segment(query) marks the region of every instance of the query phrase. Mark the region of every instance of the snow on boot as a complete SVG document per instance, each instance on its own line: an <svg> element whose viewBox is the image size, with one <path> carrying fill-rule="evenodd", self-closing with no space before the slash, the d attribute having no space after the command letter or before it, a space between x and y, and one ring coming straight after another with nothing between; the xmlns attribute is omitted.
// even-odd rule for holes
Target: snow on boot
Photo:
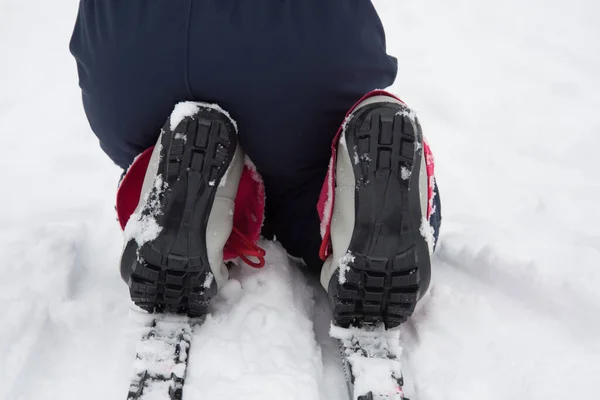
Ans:
<svg viewBox="0 0 600 400"><path fill-rule="evenodd" d="M247 254L258 258L257 266L262 266L264 253L252 243L259 237L255 226L245 230L246 235L253 231L251 239L233 228L234 204L244 166L244 155L237 141L237 126L227 113L215 105L191 102L178 103L164 126L155 147L147 150L139 156L128 170L119 188L117 199L117 213L124 232L125 241L121 262L121 276L129 287L131 298L136 305L149 312L167 312L187 314L192 317L205 315L210 299L216 294L217 288L228 279L228 270L224 263L224 254ZM264 205L264 198L258 214Z"/></svg>
<svg viewBox="0 0 600 400"><path fill-rule="evenodd" d="M334 324L343 327L384 324L387 329L398 326L412 314L419 299L427 290L430 280L430 258L434 245L434 232L429 223L433 202L433 161L416 116L402 101L383 91L376 91L368 94L350 111L334 142L332 159L319 204L322 221L323 244L320 257L326 259L321 275L321 283L327 291L333 307Z"/></svg>

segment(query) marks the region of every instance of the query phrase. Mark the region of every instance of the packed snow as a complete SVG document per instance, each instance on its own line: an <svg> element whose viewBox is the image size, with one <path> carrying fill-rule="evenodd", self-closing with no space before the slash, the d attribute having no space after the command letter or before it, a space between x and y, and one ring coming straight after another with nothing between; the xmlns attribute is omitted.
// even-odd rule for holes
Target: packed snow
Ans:
<svg viewBox="0 0 600 400"><path fill-rule="evenodd" d="M384 396L388 400L402 400L402 389L398 384L398 379L402 379L402 364L400 360L402 349L399 334L400 328L386 330L382 325L369 330L354 328L341 328L332 324L330 330L330 336L339 339L354 377L353 388L354 396L365 396L377 389L375 395L377 400Z"/></svg>
<svg viewBox="0 0 600 400"><path fill-rule="evenodd" d="M265 269L259 272L246 266L233 270L231 277L213 304L213 311L204 324L197 329L190 353L190 361L186 385L186 398L235 399L261 400L266 399L331 399L325 374L321 350L314 333L315 303L315 285L307 285L306 279L296 265L292 265L280 248L274 244L262 243L269 255ZM340 375L341 389L345 390L344 377Z"/></svg>
<svg viewBox="0 0 600 400"><path fill-rule="evenodd" d="M188 340L191 338L192 330L188 317L168 315L160 318L157 322L155 326L146 325L141 336L143 339L138 342L136 348L136 359L133 364L135 374L143 374L147 372L153 376L159 376L167 378L173 374L182 379L185 375L185 362L187 358ZM150 321L152 317L146 314L140 317ZM178 345L180 349L178 353L177 349Z"/></svg>
<svg viewBox="0 0 600 400"><path fill-rule="evenodd" d="M600 181L597 152L600 147L600 6L595 0L515 0L407 1L375 0L387 32L388 51L399 58L399 76L392 90L416 112L435 155L443 218L442 235L434 257L431 289L420 303L412 319L399 329L406 392L412 400L597 399L600 368ZM5 0L0 3L0 127L0 162L4 176L0 215L0 303L0 400L100 400L125 398L133 374L136 343L143 333L144 320L133 311L117 267L123 238L112 207L120 170L103 154L89 128L82 109L75 65L67 49L78 1ZM336 342L329 337L331 310L317 280L288 259L277 244L265 243L268 264L262 271L238 266L216 300L206 325L194 330L185 400L214 399L348 400Z"/></svg>

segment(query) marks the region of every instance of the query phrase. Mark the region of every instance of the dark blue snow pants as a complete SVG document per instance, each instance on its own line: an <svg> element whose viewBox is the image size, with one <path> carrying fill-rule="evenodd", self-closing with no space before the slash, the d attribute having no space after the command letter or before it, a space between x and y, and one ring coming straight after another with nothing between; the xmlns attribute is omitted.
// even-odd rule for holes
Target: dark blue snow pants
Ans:
<svg viewBox="0 0 600 400"><path fill-rule="evenodd" d="M396 77L396 60L386 54L385 37L380 20L370 0L82 0L70 48L76 59L85 112L102 148L114 162L125 169L138 154L156 142L162 126L177 102L188 100L216 103L228 111L238 123L240 144L257 166L265 181L267 200L265 233L276 236L292 255L304 258L309 265L319 268L318 251L320 239L316 204L328 165L331 142L348 109L366 92L391 85Z"/></svg>

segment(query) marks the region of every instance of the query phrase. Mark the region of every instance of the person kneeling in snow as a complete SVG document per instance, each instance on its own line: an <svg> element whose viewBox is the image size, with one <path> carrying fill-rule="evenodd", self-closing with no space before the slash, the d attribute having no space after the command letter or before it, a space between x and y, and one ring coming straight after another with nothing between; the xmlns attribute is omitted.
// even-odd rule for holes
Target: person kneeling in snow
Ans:
<svg viewBox="0 0 600 400"><path fill-rule="evenodd" d="M206 313L210 300L229 277L225 261L239 257L252 267L263 267L265 253L257 244L260 235L280 241L287 251L318 273L331 301L335 325L343 326L384 323L387 328L396 327L409 317L430 283L430 261L441 222L439 199L433 173L433 158L415 114L396 96L378 89L390 86L396 77L396 60L386 54L384 30L370 0L330 2L320 0L253 2L226 0L215 2L135 2L82 0L70 47L77 62L84 107L91 126L106 154L126 172L118 190L117 213L125 238L120 271L129 288L132 300L144 310L183 313L198 317Z"/></svg>

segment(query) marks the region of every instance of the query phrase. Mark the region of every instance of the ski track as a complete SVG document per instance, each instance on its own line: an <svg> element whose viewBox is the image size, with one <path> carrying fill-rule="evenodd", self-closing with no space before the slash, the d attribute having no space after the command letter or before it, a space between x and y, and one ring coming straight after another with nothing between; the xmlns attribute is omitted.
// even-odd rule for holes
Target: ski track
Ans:
<svg viewBox="0 0 600 400"><path fill-rule="evenodd" d="M600 6L593 0L558 1L426 0L418 2L375 0L387 32L388 51L399 59L399 76L393 89L418 115L435 154L443 208L443 235L433 262L433 283L410 321L401 328L406 391L411 400L597 399L596 379L600 374L600 183L596 154L600 145L600 124L595 116L600 105ZM0 47L4 53L0 67L0 165L4 172L0 216L0 301L4 306L0 318L0 400L97 400L125 398L132 374L135 345L149 317L133 310L117 270L122 241L112 206L120 171L102 154L87 124L78 91L75 64L67 50L78 2L73 0L57 2L6 0L0 4ZM331 310L317 279L288 259L278 244L263 243L268 251L267 266L260 272L240 265L215 300L206 324L195 329L184 399L297 399L348 400L336 343L328 335Z"/></svg>
<svg viewBox="0 0 600 400"><path fill-rule="evenodd" d="M254 399L303 399L334 398L331 394L323 373L324 367L319 346L314 334L315 290L313 285L309 285L297 266L292 266L281 248L272 243L264 242L263 246L269 254L264 270L256 271L244 266L233 271L233 276L214 301L211 314L203 325L197 328L190 354L189 372L187 377L185 398ZM342 375L340 388L345 394L345 387ZM321 341L334 341L321 335Z"/></svg>

